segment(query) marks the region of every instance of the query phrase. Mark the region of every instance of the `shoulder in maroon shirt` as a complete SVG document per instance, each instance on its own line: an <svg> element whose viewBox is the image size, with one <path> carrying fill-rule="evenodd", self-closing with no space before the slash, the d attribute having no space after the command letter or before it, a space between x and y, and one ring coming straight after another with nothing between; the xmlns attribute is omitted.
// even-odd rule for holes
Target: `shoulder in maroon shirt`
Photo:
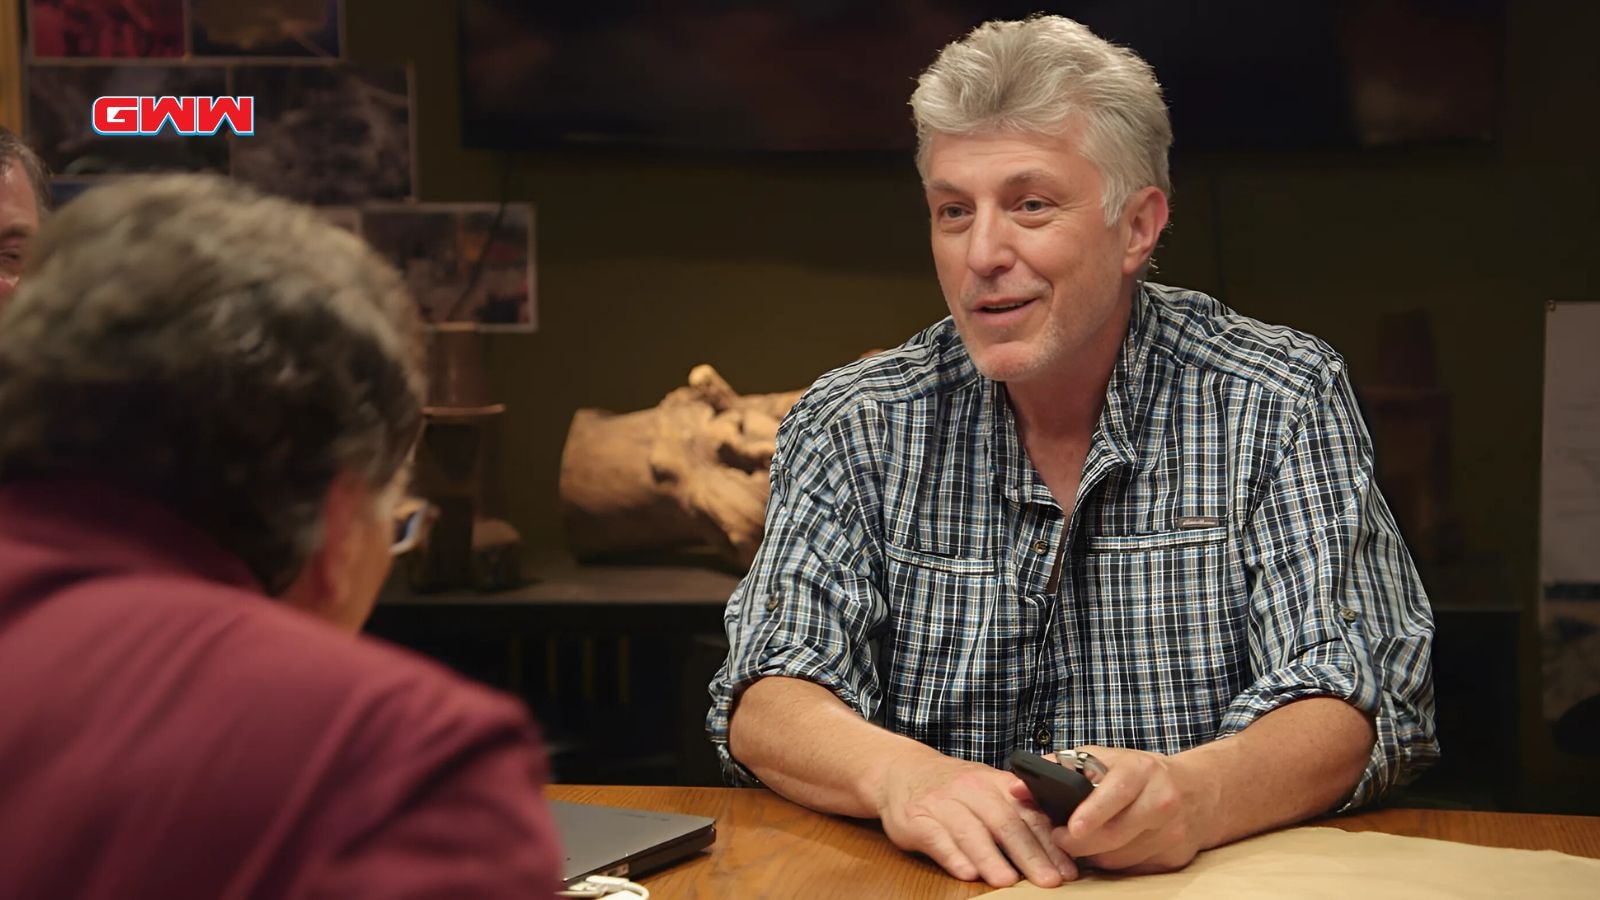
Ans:
<svg viewBox="0 0 1600 900"><path fill-rule="evenodd" d="M19 896L130 897L422 897L483 898L549 896L558 886L560 847L540 790L548 771L532 725L516 701L472 685L430 662L375 641L348 636L264 597L240 562L158 506L100 485L57 483L0 487L0 692L0 872L0 880Z"/></svg>

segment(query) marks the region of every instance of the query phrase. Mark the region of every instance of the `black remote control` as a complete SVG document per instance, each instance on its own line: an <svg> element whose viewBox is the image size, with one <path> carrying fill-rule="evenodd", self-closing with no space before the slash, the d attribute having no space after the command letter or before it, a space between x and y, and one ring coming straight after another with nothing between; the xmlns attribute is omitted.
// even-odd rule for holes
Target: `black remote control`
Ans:
<svg viewBox="0 0 1600 900"><path fill-rule="evenodd" d="M1081 802L1088 797L1094 786L1086 777L1074 769L1021 749L1012 752L1008 762L1009 768L1027 785L1040 809L1047 815L1054 826L1063 825Z"/></svg>

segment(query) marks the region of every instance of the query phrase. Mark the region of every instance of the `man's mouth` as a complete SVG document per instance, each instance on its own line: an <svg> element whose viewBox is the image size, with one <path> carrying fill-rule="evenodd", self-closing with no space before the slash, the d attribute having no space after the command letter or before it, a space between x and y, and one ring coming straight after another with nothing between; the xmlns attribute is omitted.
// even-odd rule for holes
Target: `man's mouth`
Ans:
<svg viewBox="0 0 1600 900"><path fill-rule="evenodd" d="M976 309L976 313L998 314L1012 311L1023 307L1033 302L1033 298L1025 298L1021 299L981 303Z"/></svg>

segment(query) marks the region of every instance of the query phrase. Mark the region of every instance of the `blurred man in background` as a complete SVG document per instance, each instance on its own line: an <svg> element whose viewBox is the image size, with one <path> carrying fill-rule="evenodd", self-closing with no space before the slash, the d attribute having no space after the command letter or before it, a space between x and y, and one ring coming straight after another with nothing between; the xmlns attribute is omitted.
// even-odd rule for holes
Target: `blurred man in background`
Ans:
<svg viewBox="0 0 1600 900"><path fill-rule="evenodd" d="M48 171L39 156L14 132L0 125L0 311L15 290L28 254L29 246L39 227L50 198Z"/></svg>

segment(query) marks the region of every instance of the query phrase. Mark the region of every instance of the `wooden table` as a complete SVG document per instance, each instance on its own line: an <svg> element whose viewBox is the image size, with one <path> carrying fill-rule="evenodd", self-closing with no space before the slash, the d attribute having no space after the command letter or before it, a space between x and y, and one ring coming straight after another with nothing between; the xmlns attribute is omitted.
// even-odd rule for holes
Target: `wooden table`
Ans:
<svg viewBox="0 0 1600 900"><path fill-rule="evenodd" d="M712 816L717 820L717 840L709 852L641 880L657 896L664 898L764 898L800 897L845 900L856 898L967 898L993 890L985 885L960 882L929 861L903 852L890 843L876 824L817 814L762 789L553 785L546 790L551 799ZM1328 819L1322 823L1354 831L1376 831L1500 847L1556 850L1600 859L1600 818L1590 817L1404 809L1392 809Z"/></svg>

